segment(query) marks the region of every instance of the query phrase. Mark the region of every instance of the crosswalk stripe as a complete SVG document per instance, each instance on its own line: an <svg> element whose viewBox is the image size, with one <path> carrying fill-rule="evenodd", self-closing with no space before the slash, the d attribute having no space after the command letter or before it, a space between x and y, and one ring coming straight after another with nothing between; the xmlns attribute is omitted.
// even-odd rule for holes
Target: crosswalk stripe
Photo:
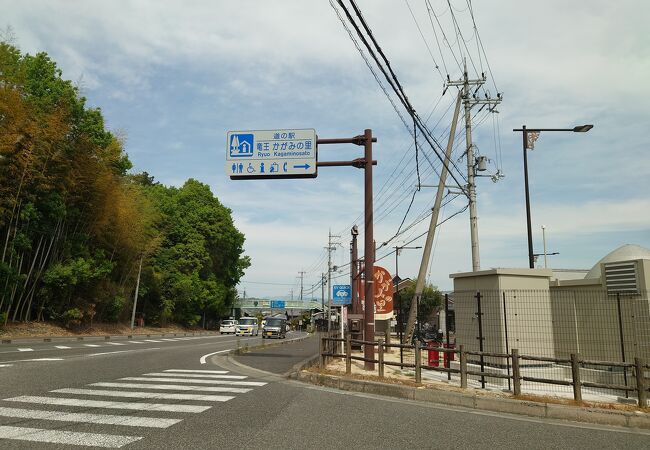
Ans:
<svg viewBox="0 0 650 450"><path fill-rule="evenodd" d="M175 377L194 378L224 379L239 380L248 378L247 376L235 375L213 374L199 374L177 373L146 373L145 376Z"/></svg>
<svg viewBox="0 0 650 450"><path fill-rule="evenodd" d="M163 428L167 428L182 421L182 419L175 419L118 415L83 413L74 413L55 411L36 410L15 408L0 407L0 416L39 420L46 420L68 422L76 422L98 424L116 425L134 427Z"/></svg>
<svg viewBox="0 0 650 450"><path fill-rule="evenodd" d="M89 347L100 347L100 345L96 344L84 344L84 346Z"/></svg>
<svg viewBox="0 0 650 450"><path fill-rule="evenodd" d="M153 393L155 392L140 392L136 391L132 392L124 391L102 390L67 388L66 388L50 391L55 393L76 394L115 397L142 398L168 400L192 400L205 401L224 402L233 399L233 396L209 395L187 394Z"/></svg>
<svg viewBox="0 0 650 450"><path fill-rule="evenodd" d="M239 381L223 380L204 380L180 378L149 377L125 377L118 380L131 381L148 381L165 382L180 383L203 384L219 384L239 386L263 386L267 384L266 382Z"/></svg>
<svg viewBox="0 0 650 450"><path fill-rule="evenodd" d="M4 401L68 406L87 408L121 409L130 410L155 411L161 411L191 413L201 413L211 408L211 406L187 405L181 405L154 403L134 402L105 401L84 399L64 398L36 396L20 396L11 398L4 399Z"/></svg>
<svg viewBox="0 0 650 450"><path fill-rule="evenodd" d="M55 430L47 430L35 428L6 426L0 426L0 439L9 439L25 441L79 445L84 446L91 446L107 448L120 448L143 438L139 436L126 436L105 434L78 432Z"/></svg>
<svg viewBox="0 0 650 450"><path fill-rule="evenodd" d="M217 392L242 393L250 392L253 389L247 388L226 387L218 386L192 386L184 385L162 384L151 384L129 383L103 382L91 383L90 386L103 387L132 388L142 389L163 390L194 391Z"/></svg>
<svg viewBox="0 0 650 450"><path fill-rule="evenodd" d="M164 370L164 372L185 373L198 373L217 374L227 374L228 372L229 371L217 370L197 370L177 369L166 369L168 370Z"/></svg>
<svg viewBox="0 0 650 450"><path fill-rule="evenodd" d="M126 345L124 343L110 342L108 342L109 345L120 346Z"/></svg>
<svg viewBox="0 0 650 450"><path fill-rule="evenodd" d="M72 348L68 346L58 345L56 346L55 347L55 348L60 349L68 349Z"/></svg>
<svg viewBox="0 0 650 450"><path fill-rule="evenodd" d="M30 352L34 350L31 348L18 348L17 350L20 352Z"/></svg>

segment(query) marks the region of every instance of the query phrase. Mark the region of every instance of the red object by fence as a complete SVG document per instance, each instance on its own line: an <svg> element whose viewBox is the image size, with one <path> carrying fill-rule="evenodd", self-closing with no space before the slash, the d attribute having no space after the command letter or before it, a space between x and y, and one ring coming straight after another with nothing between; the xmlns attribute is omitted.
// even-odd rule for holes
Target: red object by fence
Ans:
<svg viewBox="0 0 650 450"><path fill-rule="evenodd" d="M455 353L451 352L444 352L443 359L444 363L444 367L449 367L449 362L455 360ZM447 349L453 349L455 348L455 344L449 344L443 343L443 347Z"/></svg>
<svg viewBox="0 0 650 450"><path fill-rule="evenodd" d="M428 366L438 367L440 360L440 355L438 350L433 350L441 345L434 341L427 342L428 354ZM446 359L446 353L445 356Z"/></svg>

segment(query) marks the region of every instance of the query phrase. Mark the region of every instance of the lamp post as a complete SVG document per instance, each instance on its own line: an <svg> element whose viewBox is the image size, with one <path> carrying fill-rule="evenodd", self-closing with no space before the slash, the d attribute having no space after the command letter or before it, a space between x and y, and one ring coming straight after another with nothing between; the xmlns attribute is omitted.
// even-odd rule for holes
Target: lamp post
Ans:
<svg viewBox="0 0 650 450"><path fill-rule="evenodd" d="M527 223L528 250L529 258L529 268L534 269L534 259L532 239L531 219L530 208L528 173L527 154L526 149L534 149L534 143L538 138L541 132L587 132L594 127L590 124L578 126L571 128L528 128L524 125L519 129L512 129L516 132L521 131L523 140L523 154L524 170L525 192Z"/></svg>

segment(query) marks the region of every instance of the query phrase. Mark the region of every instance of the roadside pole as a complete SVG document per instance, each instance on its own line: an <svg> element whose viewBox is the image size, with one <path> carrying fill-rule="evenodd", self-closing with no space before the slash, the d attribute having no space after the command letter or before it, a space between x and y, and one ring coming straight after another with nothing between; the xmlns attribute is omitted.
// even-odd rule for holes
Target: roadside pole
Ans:
<svg viewBox="0 0 650 450"><path fill-rule="evenodd" d="M134 296L134 300L131 321L131 330L133 330L134 326L135 317L138 297L139 293L139 288L141 272L143 260L144 255L141 255L139 264L139 268L138 272L135 292Z"/></svg>

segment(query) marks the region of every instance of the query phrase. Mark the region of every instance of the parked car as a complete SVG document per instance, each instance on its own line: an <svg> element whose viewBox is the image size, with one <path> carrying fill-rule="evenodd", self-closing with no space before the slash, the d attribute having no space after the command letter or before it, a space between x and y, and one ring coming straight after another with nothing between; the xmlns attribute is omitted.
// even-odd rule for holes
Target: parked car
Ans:
<svg viewBox="0 0 650 450"><path fill-rule="evenodd" d="M233 335L236 331L237 321L228 319L229 320L224 320L221 322L219 330L220 334L233 333Z"/></svg>
<svg viewBox="0 0 650 450"><path fill-rule="evenodd" d="M277 338L282 339L286 337L287 328L286 327L287 324L285 319L279 318L273 317L275 318L267 318L262 330L262 335L263 339L276 337Z"/></svg>
<svg viewBox="0 0 650 450"><path fill-rule="evenodd" d="M259 333L259 323L257 318L251 317L243 317L238 320L235 332L237 336L249 335L250 336L257 336Z"/></svg>

